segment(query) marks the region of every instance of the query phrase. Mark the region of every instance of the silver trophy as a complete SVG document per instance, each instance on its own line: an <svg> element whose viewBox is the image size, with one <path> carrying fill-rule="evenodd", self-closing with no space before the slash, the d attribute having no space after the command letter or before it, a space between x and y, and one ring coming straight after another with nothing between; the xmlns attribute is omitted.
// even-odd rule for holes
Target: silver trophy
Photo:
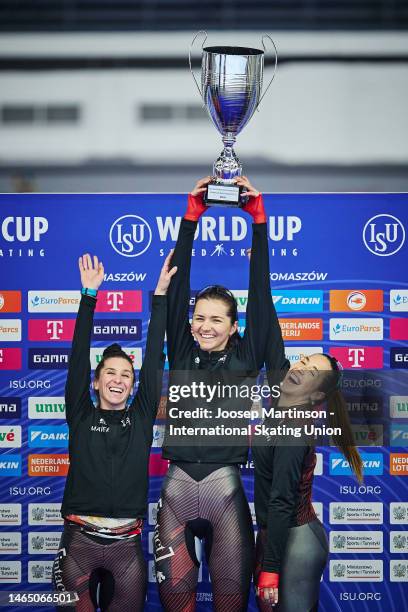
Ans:
<svg viewBox="0 0 408 612"><path fill-rule="evenodd" d="M277 49L270 35L264 35L261 40L263 49L227 46L203 47L208 35L205 31L200 31L194 37L190 46L189 57L190 70L200 95L212 121L222 136L224 148L213 166L214 181L208 187L204 200L207 205L240 206L245 202L240 195L241 189L234 184L236 177L242 176L242 166L233 148L237 136L252 117L270 86L276 74L277 60ZM264 40L270 39L275 52L274 72L268 85L262 94L262 89L265 47ZM202 45L201 88L192 68L191 54L195 41L200 36L205 36Z"/></svg>

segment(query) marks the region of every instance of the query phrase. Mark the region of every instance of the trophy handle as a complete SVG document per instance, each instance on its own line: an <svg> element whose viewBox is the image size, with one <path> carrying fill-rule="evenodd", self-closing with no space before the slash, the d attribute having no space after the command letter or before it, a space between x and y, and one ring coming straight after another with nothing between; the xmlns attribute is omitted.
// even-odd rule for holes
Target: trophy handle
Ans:
<svg viewBox="0 0 408 612"><path fill-rule="evenodd" d="M193 48L194 43L196 40L200 35L204 35L204 39L203 39L201 48L203 49L204 45L205 42L208 36L207 32L203 30L201 30L196 33L190 45L189 52L189 63L190 71L194 80L196 86L201 98L203 98L202 92L200 88L192 67L191 53Z"/></svg>
<svg viewBox="0 0 408 612"><path fill-rule="evenodd" d="M275 60L274 71L271 79L269 83L264 91L261 96L257 106L257 110L259 111L259 106L264 97L271 85L275 77L277 68L277 63L278 57L276 45L270 35L266 34L264 34L261 39L263 48L266 54L266 47L264 41L265 38L269 39L273 46L275 53Z"/></svg>

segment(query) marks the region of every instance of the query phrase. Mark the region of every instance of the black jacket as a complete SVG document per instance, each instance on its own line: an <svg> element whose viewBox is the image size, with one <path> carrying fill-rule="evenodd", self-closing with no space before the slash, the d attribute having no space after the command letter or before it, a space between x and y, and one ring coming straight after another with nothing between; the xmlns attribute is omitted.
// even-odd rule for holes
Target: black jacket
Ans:
<svg viewBox="0 0 408 612"><path fill-rule="evenodd" d="M283 353L283 345L279 324L272 301L269 278L269 260L266 224L254 224L250 268L250 273L245 332L229 350L209 353L198 348L192 336L189 318L191 253L197 223L183 219L171 265L177 265L179 270L172 280L168 291L167 336L167 350L171 373L169 385L178 382L185 372L185 381L199 379L211 384L224 383L229 384L233 379L238 383L255 383L258 373L264 362L267 342L274 341L276 345L268 348L280 358ZM229 464L246 463L248 450L248 441L241 437L237 444L228 440L226 444L209 445L207 440L196 437L194 445L183 445L168 436L168 429L172 421L168 418L165 442L163 446L163 457L175 461ZM251 408L251 400L232 401L225 400L222 407L228 410ZM194 408L198 405L190 400L179 401L180 409ZM208 424L205 420L193 420L195 425ZM281 368L283 364L276 364L276 368ZM241 418L240 425L245 424ZM233 425L233 421L226 425Z"/></svg>
<svg viewBox="0 0 408 612"><path fill-rule="evenodd" d="M65 392L66 404L66 416L69 428L69 450L70 466L66 482L61 512L63 516L70 514L92 515L119 518L142 518L146 512L148 487L148 463L154 423L161 392L161 384L164 361L163 344L166 319L166 296L154 296L144 361L140 372L138 389L128 412L129 422L125 427L122 423L125 411L103 410L95 407L91 400L90 390L91 372L89 356L94 310L97 301L89 296L82 296L76 322Z"/></svg>

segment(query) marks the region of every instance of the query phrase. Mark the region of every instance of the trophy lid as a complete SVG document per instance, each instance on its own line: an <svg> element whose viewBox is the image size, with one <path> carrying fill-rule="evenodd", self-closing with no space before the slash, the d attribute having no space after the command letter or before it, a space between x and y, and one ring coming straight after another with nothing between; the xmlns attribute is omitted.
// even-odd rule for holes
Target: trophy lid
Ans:
<svg viewBox="0 0 408 612"><path fill-rule="evenodd" d="M225 55L253 56L256 55L264 55L264 51L259 49L246 47L230 46L208 46L203 48L203 51L209 53Z"/></svg>

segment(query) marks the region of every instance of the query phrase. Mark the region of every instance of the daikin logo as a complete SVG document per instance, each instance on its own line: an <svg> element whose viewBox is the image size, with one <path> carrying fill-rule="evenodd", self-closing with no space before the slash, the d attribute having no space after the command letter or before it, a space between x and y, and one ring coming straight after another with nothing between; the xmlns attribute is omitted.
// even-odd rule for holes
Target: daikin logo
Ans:
<svg viewBox="0 0 408 612"><path fill-rule="evenodd" d="M126 257L135 257L144 253L150 246L152 239L152 232L150 226L142 217L135 215L124 215L114 221L110 229L109 238L113 249L119 254Z"/></svg>
<svg viewBox="0 0 408 612"><path fill-rule="evenodd" d="M364 469L364 475L383 475L383 455L379 453L373 453L367 454L361 453ZM330 475L336 476L353 475L349 462L341 454L335 453L330 453Z"/></svg>
<svg viewBox="0 0 408 612"><path fill-rule="evenodd" d="M22 460L20 455L14 455L8 454L0 457L0 476L21 476Z"/></svg>
<svg viewBox="0 0 408 612"><path fill-rule="evenodd" d="M363 240L366 247L373 254L379 256L388 256L396 254L402 247L405 241L405 229L402 223L397 217L387 214L379 214L368 220L363 230Z"/></svg>
<svg viewBox="0 0 408 612"><path fill-rule="evenodd" d="M28 432L28 443L29 447L61 447L65 448L68 446L69 434L67 425L59 426L44 426L40 427L34 426L30 426Z"/></svg>
<svg viewBox="0 0 408 612"><path fill-rule="evenodd" d="M283 290L278 293L272 295L275 308L277 312L321 312L323 309L323 291L303 290L294 291L290 290Z"/></svg>

